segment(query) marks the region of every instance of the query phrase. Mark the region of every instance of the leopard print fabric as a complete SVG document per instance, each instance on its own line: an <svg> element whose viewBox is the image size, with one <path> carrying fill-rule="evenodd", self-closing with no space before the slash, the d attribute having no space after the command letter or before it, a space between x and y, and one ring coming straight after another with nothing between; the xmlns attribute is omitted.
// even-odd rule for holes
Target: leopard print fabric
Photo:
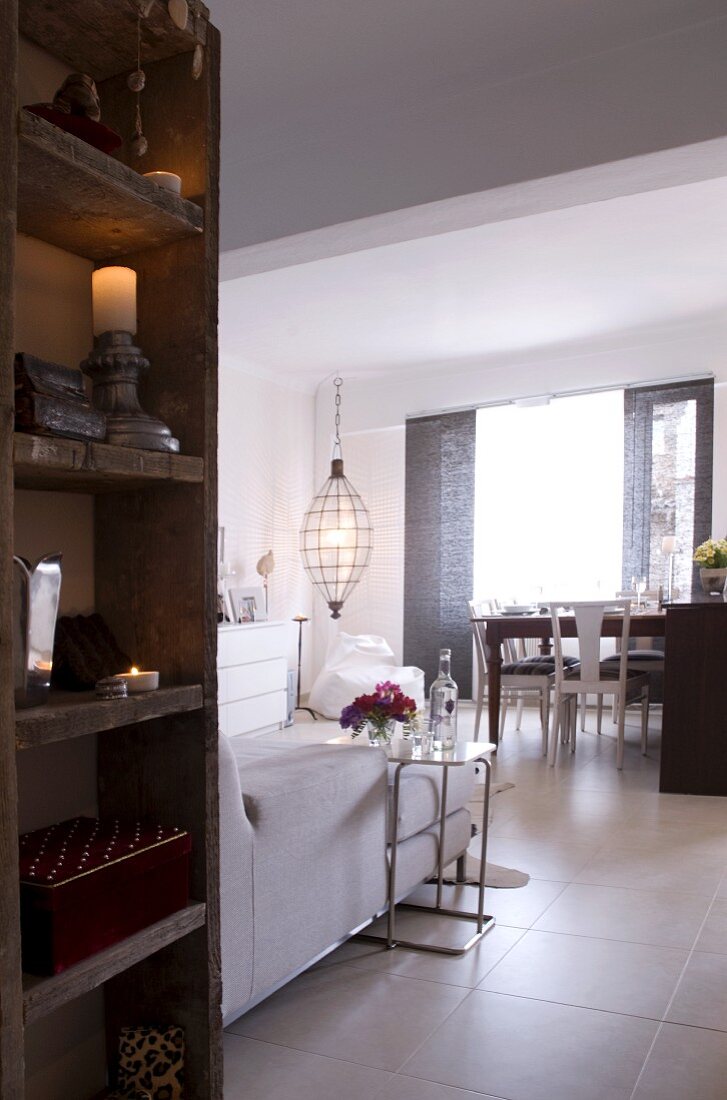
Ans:
<svg viewBox="0 0 727 1100"><path fill-rule="evenodd" d="M130 1090L137 1094L147 1093L151 1100L183 1100L184 1042L184 1034L181 1028L171 1025L163 1029L145 1026L123 1028L120 1032L118 1082L119 1090L123 1095Z"/></svg>

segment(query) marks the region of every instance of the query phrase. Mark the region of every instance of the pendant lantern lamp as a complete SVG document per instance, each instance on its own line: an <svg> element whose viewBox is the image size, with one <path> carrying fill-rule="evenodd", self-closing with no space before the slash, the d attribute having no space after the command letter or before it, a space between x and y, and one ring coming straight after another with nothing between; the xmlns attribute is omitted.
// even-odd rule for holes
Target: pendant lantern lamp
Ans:
<svg viewBox="0 0 727 1100"><path fill-rule="evenodd" d="M333 619L339 619L343 604L369 564L373 541L373 532L368 511L360 496L344 474L340 432L341 380L339 376L333 381L336 389L335 406L335 436L330 475L313 499L304 517L300 533L300 549L305 570L314 585L319 589L327 603Z"/></svg>

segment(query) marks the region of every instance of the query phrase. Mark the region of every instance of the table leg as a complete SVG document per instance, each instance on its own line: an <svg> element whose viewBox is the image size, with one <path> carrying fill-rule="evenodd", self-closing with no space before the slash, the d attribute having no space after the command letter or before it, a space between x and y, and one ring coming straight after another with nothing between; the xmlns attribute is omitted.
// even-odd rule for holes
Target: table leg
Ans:
<svg viewBox="0 0 727 1100"><path fill-rule="evenodd" d="M484 926L484 908L486 869L487 838L489 825L489 813L491 778L491 764L489 759L482 757L481 762L485 768L485 781L484 802L482 826L481 861L478 889L477 932L482 933Z"/></svg>
<svg viewBox="0 0 727 1100"><path fill-rule="evenodd" d="M552 639L548 637L541 639L539 644L539 648L540 654L546 656L551 655L552 651Z"/></svg>
<svg viewBox="0 0 727 1100"><path fill-rule="evenodd" d="M390 859L388 889L387 948L392 949L395 945L396 895L396 869L398 845L398 830L401 775L404 765L399 763L395 771L392 804L392 837L390 849Z"/></svg>
<svg viewBox="0 0 727 1100"><path fill-rule="evenodd" d="M489 742L494 745L498 745L501 696L501 676L502 654L500 642L486 645L488 706Z"/></svg>
<svg viewBox="0 0 727 1100"><path fill-rule="evenodd" d="M439 850L438 867L438 874L436 900L436 907L441 909L442 901L445 855L445 839L448 787L448 778L449 768L445 766L443 770L440 800Z"/></svg>

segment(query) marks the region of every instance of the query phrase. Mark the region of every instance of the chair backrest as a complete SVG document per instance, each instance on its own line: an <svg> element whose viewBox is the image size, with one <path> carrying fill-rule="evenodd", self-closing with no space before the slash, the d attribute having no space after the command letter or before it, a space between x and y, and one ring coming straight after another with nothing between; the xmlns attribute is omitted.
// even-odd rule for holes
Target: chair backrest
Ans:
<svg viewBox="0 0 727 1100"><path fill-rule="evenodd" d="M604 615L610 610L622 612L621 633L621 650L619 666L619 681L625 685L628 662L628 642L630 627L630 599L625 598L607 602L599 601L575 601L562 604L549 604L550 608L555 656L555 675L556 687L565 680L563 663L562 636L559 614L564 606L572 609L574 615L579 652L580 669L579 680L593 683L600 682L600 659L601 634Z"/></svg>
<svg viewBox="0 0 727 1100"><path fill-rule="evenodd" d="M479 600L468 600L468 607L469 615L473 632L478 671L482 683L486 673L485 642L485 623L474 620L497 612L497 601L492 598L486 598Z"/></svg>

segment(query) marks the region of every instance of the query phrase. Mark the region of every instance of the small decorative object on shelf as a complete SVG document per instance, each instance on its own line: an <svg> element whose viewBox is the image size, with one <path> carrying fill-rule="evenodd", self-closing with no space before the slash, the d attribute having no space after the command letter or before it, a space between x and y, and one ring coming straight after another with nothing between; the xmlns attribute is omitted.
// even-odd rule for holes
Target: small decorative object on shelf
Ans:
<svg viewBox="0 0 727 1100"><path fill-rule="evenodd" d="M93 379L93 404L106 414L108 443L151 450L179 453L179 442L164 423L143 411L138 398L139 377L149 369L149 362L133 344L133 336L136 331L136 272L131 268L111 266L98 269L92 273L94 333L98 340L95 349L81 365L81 369Z"/></svg>
<svg viewBox="0 0 727 1100"><path fill-rule="evenodd" d="M89 75L80 73L72 73L66 79L55 95L53 102L28 105L24 109L41 117L56 126L106 153L111 153L122 144L121 136L100 122L101 114L99 98L95 83Z"/></svg>
<svg viewBox="0 0 727 1100"><path fill-rule="evenodd" d="M135 119L135 131L130 143L131 152L138 157L145 155L148 149L148 142L143 133L140 103L140 94L146 86L146 76L141 67L141 19L147 15L148 9L140 7L137 13L137 48L136 69L127 78L127 86L136 96Z"/></svg>
<svg viewBox="0 0 727 1100"><path fill-rule="evenodd" d="M181 195L181 188L182 182L181 177L173 173L164 171L151 171L143 174L145 178L150 180L159 186L177 195Z"/></svg>
<svg viewBox="0 0 727 1100"><path fill-rule="evenodd" d="M82 440L104 441L106 434L106 416L91 406L85 393L83 375L80 370L44 361L26 353L16 353L15 358L15 430Z"/></svg>
<svg viewBox="0 0 727 1100"><path fill-rule="evenodd" d="M440 649L438 675L432 684L430 690L430 714L435 750L447 750L455 747L457 739L457 721L458 687L451 675L451 649Z"/></svg>
<svg viewBox="0 0 727 1100"><path fill-rule="evenodd" d="M712 595L719 595L723 594L727 577L727 539L712 540L708 539L694 550L693 560L700 566L700 579L704 593Z"/></svg>
<svg viewBox="0 0 727 1100"><path fill-rule="evenodd" d="M416 714L416 702L402 692L400 686L389 681L376 684L374 694L359 696L348 706L343 709L339 721L341 728L351 730L351 737L355 738L365 730L368 736L369 746L385 746L391 742L396 728L396 723L410 723Z"/></svg>
<svg viewBox="0 0 727 1100"><path fill-rule="evenodd" d="M113 676L104 678L98 681L95 686L95 692L97 697L104 700L127 698L129 693L127 679L120 676Z"/></svg>
<svg viewBox="0 0 727 1100"><path fill-rule="evenodd" d="M229 595L233 611L233 620L241 624L267 621L268 616L264 596L264 591L262 587L230 588Z"/></svg>
<svg viewBox="0 0 727 1100"><path fill-rule="evenodd" d="M62 555L58 553L41 558L33 568L25 559L13 556L13 606L12 610L13 642L14 690L16 708L26 708L46 703L49 694L53 661L54 636L60 592Z"/></svg>
<svg viewBox="0 0 727 1100"><path fill-rule="evenodd" d="M185 1045L183 1029L173 1024L165 1027L139 1026L121 1028L119 1038L118 1084L121 1096L145 1094L152 1100L182 1100L184 1083Z"/></svg>
<svg viewBox="0 0 727 1100"><path fill-rule="evenodd" d="M136 666L132 666L128 673L118 674L111 679L126 683L128 695L143 693L157 690L159 686L159 671L140 671Z"/></svg>
<svg viewBox="0 0 727 1100"><path fill-rule="evenodd" d="M269 611L268 594L268 581L269 575L274 571L275 563L272 548L258 560L256 567L256 571L263 579L263 583L266 615Z"/></svg>
<svg viewBox="0 0 727 1100"><path fill-rule="evenodd" d="M23 968L31 974L58 974L85 958L184 908L188 902L190 837L185 831L169 826L78 817L20 836L19 853Z"/></svg>
<svg viewBox="0 0 727 1100"><path fill-rule="evenodd" d="M74 691L92 690L98 682L132 666L132 661L119 647L114 636L102 616L95 613L89 616L63 616L58 621L53 652L53 670L52 683L55 688Z"/></svg>

